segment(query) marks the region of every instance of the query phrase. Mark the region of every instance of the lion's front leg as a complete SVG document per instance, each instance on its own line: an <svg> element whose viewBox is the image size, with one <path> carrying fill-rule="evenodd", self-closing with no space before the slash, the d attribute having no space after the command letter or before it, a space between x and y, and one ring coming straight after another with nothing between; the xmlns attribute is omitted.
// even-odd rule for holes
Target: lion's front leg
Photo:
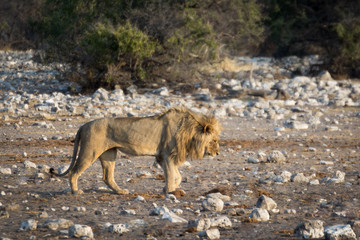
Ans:
<svg viewBox="0 0 360 240"><path fill-rule="evenodd" d="M176 183L177 172L176 171L176 166L170 161L164 161L163 160L162 165L164 171L165 179L165 186L163 190L165 194L170 192L174 192L175 191L177 186Z"/></svg>
<svg viewBox="0 0 360 240"><path fill-rule="evenodd" d="M175 188L179 188L180 183L181 185L182 177L177 166L174 167L175 171L175 176L176 174L175 179Z"/></svg>

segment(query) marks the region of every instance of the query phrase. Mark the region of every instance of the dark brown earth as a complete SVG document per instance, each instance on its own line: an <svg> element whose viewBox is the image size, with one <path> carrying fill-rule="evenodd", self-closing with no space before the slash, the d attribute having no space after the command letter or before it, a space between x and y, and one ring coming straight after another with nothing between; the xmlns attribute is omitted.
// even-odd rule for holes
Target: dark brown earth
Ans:
<svg viewBox="0 0 360 240"><path fill-rule="evenodd" d="M21 222L32 218L38 220L40 224L49 219L65 218L77 224L84 224L92 227L96 239L145 239L152 236L158 239L196 239L198 234L185 224L175 224L156 216L148 216L155 202L159 207L165 205L170 209L178 208L183 210L182 217L190 221L204 216L227 215L232 221L233 227L226 229L220 229L221 239L302 239L292 234L295 227L306 219L316 219L323 220L326 227L360 219L360 125L359 108L337 108L327 107L321 119L322 124L313 126L306 130L294 130L288 129L277 136L274 128L282 125L282 121L231 117L220 120L224 128L221 137L221 154L215 158L190 161L191 168L185 167L181 169L184 182L180 185L187 195L177 198L180 202L176 203L165 200L161 191L164 184L161 169L152 168L154 157L129 157L119 152L115 179L121 187L129 189L131 194L123 196L112 193L102 181L101 163L97 162L80 177L79 188L85 192L81 195L72 195L63 191L69 187L67 178L51 178L47 173L44 180L34 179L37 169L24 169L23 161L29 160L37 164L56 168L69 163L73 145L73 138L68 135L76 133L78 126L87 121L81 117L67 118L60 116L51 120L24 118L12 119L8 121L0 120L0 168L8 167L12 169L12 175L0 174L0 192L4 191L7 195L0 195L0 201L10 217L0 216L0 238L27 239L34 235L38 239L64 239L68 237L60 232L42 228L31 231L18 231ZM201 210L201 202L198 197L212 191L219 191L232 197L232 201L237 202L237 206L228 206L220 213L201 211L199 215L187 209ZM306 176L314 175L314 179L319 179L321 185L310 185L303 183L259 184L259 177L270 171L279 174L285 170L294 173L302 173ZM262 194L272 197L278 205L279 213L271 213L269 222L259 222L249 221L248 217L258 198ZM285 151L288 156L285 164L263 162L258 164L248 163L245 151L262 152L268 155L273 150ZM122 235L108 232L102 225L107 222L114 224L125 223L137 219L143 219L146 224ZM320 181L325 177L332 177L339 170L346 173L345 182L335 184ZM55 129L39 128L33 124L40 121L45 121L54 125ZM153 173L151 178L136 178L136 173L143 170ZM135 216L120 215L121 210L132 209L136 212ZM341 131L326 131L325 126L334 125L334 120ZM77 212L72 209L78 206L86 207L86 212ZM143 196L147 202L133 201L137 195ZM284 209L295 209L297 214L285 214ZM326 207L320 207L319 199L327 199ZM231 208L243 208L244 211L232 214ZM44 211L48 212L49 218L40 218L39 214ZM321 165L320 160L331 161L334 165ZM345 217L336 216L336 212L345 212ZM107 214L96 215L95 210L100 210ZM360 237L360 228L354 228L355 233ZM69 207L69 211L62 210L62 206ZM14 129L16 122L21 128ZM53 141L53 136L62 137ZM42 140L45 135L48 140ZM317 149L312 151L308 147ZM27 156L22 156L25 151Z"/></svg>

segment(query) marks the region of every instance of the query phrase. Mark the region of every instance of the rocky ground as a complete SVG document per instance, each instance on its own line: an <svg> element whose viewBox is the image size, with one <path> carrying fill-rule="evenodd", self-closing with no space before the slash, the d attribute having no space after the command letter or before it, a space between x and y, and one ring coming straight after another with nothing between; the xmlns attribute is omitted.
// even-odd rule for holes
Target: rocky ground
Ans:
<svg viewBox="0 0 360 240"><path fill-rule="evenodd" d="M34 52L0 52L0 194L0 239L66 239L74 237L88 239L188 239L204 238L217 239L294 239L311 238L344 239L360 239L360 158L359 149L360 137L359 82L352 80L335 81L325 72L314 78L306 76L312 66L321 61L315 56L302 59L294 57L278 61L262 58L254 59L242 58L208 67L209 73L220 77L213 81L214 92L196 85L193 92L185 94L165 88L139 94L140 90L128 89L129 94L125 95L122 90L107 91L101 88L91 95L73 94L80 89L76 84L62 81L60 75L69 68L66 64L55 63L46 65L33 61ZM187 195L162 195L163 179L162 170L153 166L153 157L131 157L119 152L115 179L120 186L130 190L130 194L122 196L113 194L102 181L101 165L98 161L80 177L79 187L85 192L81 195L70 195L68 178L51 178L48 173L49 167L60 168L69 164L72 152L74 135L81 124L99 117L152 115L174 106L185 106L202 113L214 113L224 127L221 136L221 154L213 159L189 160L181 169L183 180L181 186ZM252 93L256 91L267 92L262 98L238 92ZM283 90L287 96L278 97L274 87ZM295 78L293 72L302 74Z"/></svg>

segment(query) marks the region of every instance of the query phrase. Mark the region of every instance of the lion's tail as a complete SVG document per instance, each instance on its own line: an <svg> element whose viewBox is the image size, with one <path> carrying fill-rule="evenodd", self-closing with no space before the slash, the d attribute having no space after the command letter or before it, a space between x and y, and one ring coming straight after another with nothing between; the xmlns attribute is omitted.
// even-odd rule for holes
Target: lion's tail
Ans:
<svg viewBox="0 0 360 240"><path fill-rule="evenodd" d="M68 169L64 172L60 174L55 172L54 168L50 168L50 174L55 176L60 177L67 175L73 168L76 162L77 154L79 146L80 138L80 136L81 128L80 128L77 133L75 138L73 154L72 159L72 161Z"/></svg>

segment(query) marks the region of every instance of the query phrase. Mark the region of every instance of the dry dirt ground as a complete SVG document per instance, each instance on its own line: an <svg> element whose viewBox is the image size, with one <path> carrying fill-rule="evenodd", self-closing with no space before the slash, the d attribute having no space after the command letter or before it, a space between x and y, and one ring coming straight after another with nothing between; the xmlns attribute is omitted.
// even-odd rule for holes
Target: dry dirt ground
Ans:
<svg viewBox="0 0 360 240"><path fill-rule="evenodd" d="M23 161L30 160L39 166L46 165L56 168L68 164L73 146L73 138L68 134L75 134L79 126L87 120L81 117L57 117L51 120L28 118L11 119L7 121L0 120L0 168L12 168L12 175L0 174L0 192L5 192L0 197L0 201L9 213L9 217L0 216L0 237L7 237L13 239L29 239L32 235L39 239L64 239L68 237L60 232L42 228L32 231L19 231L21 222L32 218L38 220L41 225L45 220L63 218L92 227L96 239L145 239L151 237L158 239L197 239L197 233L188 228L186 224L175 224L156 216L148 216L154 202L159 206L165 205L170 209L178 208L183 210L182 217L190 221L204 216L213 217L215 213L201 211L200 215L191 210L201 210L201 201L197 198L217 189L230 196L238 205L225 207L221 214L226 215L232 220L233 227L226 229L220 229L221 239L302 239L293 235L293 229L305 219L319 219L325 221L325 227L360 219L360 120L358 108L338 108L328 107L323 110L325 115L321 117L322 124L305 130L294 130L288 129L277 136L274 128L282 125L282 121L261 119L233 118L220 119L223 126L221 137L221 154L213 159L193 160L190 167L182 167L181 172L184 179L181 186L187 195L178 198L179 204L165 200L161 190L164 185L161 169L152 168L154 157L129 157L119 152L118 156L115 179L121 187L129 189L132 194L123 196L112 193L102 181L102 173L99 160L80 177L79 186L85 193L81 195L74 195L64 192L69 186L67 178L51 178L48 174L43 181L34 178L37 169L24 169ZM321 180L319 185L289 182L281 184L259 184L259 177L270 171L279 174L285 170L294 173L304 173L305 177L314 174L314 178ZM278 205L279 213L271 213L270 222L252 222L247 219L260 194L271 196ZM286 151L287 159L285 164L269 163L249 164L245 153L249 151L269 153L274 150ZM128 222L137 219L143 219L146 224L122 235L109 232L101 226L107 222L114 224ZM321 181L324 177L332 177L338 169L346 173L345 183L325 183ZM32 125L40 121L45 121L54 125L54 128L43 128ZM325 131L325 125L333 125L334 120L341 131ZM137 177L135 173L146 170L153 174L148 178ZM121 210L132 209L136 211L136 216L122 215ZM73 211L76 206L86 207L86 212ZM285 214L284 209L296 209L296 214ZM143 196L147 202L133 201L139 195ZM38 216L45 210L50 217L43 219ZM232 208L244 208L236 214L230 214ZM332 161L333 165L321 165L320 160ZM320 198L327 201L326 207L320 207ZM70 207L69 211L62 210L63 206ZM346 216L335 216L342 211ZM356 234L360 236L359 229L354 229ZM104 214L94 214L98 209ZM18 129L13 128L15 123L19 125ZM330 121L324 125L325 118ZM54 135L61 138L54 140ZM22 156L25 151L27 156Z"/></svg>

